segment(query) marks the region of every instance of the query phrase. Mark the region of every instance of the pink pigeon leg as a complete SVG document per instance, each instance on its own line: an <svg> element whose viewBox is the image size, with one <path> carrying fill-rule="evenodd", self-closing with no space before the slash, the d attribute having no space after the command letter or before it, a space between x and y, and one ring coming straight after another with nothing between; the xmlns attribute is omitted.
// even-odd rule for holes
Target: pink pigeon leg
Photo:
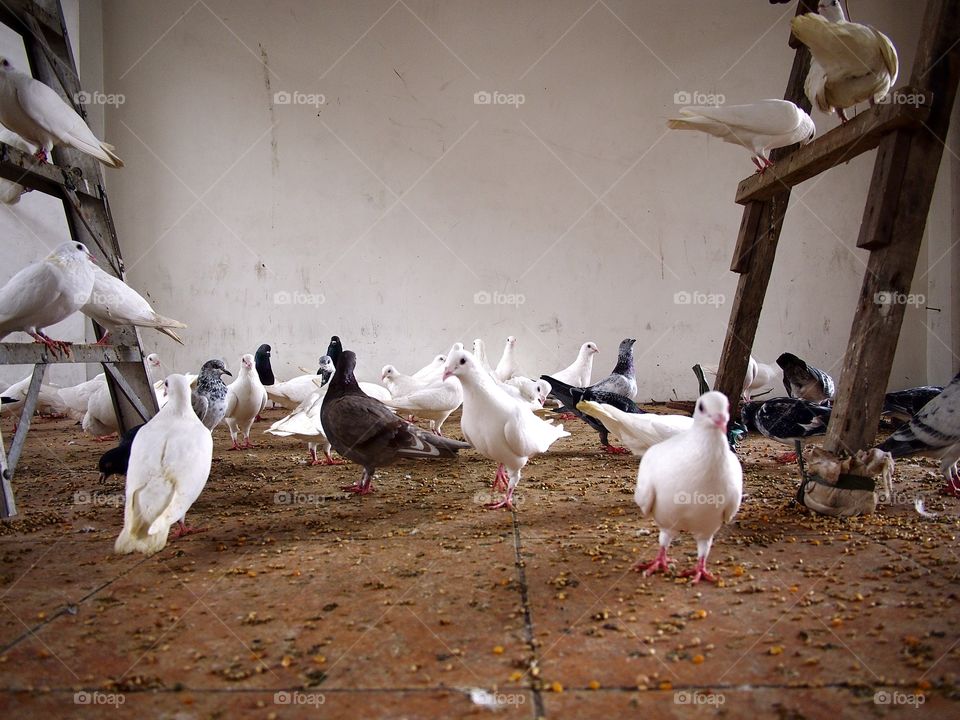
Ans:
<svg viewBox="0 0 960 720"><path fill-rule="evenodd" d="M372 485L373 474L364 469L364 471L360 481L352 485L346 486L341 486L341 489L347 492L362 495L366 495L374 492Z"/></svg>
<svg viewBox="0 0 960 720"><path fill-rule="evenodd" d="M710 573L706 569L706 556L698 558L697 563L694 569L681 572L681 577L687 577L692 576L691 584L696 584L702 579L715 584L718 580Z"/></svg>
<svg viewBox="0 0 960 720"><path fill-rule="evenodd" d="M492 488L494 490L498 490L502 491L507 489L508 485L508 477L504 466L501 462L498 466Z"/></svg>
<svg viewBox="0 0 960 720"><path fill-rule="evenodd" d="M565 412L558 415L558 419L563 420L573 420L577 418L575 414L571 412Z"/></svg>
<svg viewBox="0 0 960 720"><path fill-rule="evenodd" d="M100 346L109 346L110 331L107 331L100 339L96 341L95 345Z"/></svg>
<svg viewBox="0 0 960 720"><path fill-rule="evenodd" d="M40 331L27 333L33 337L35 341L42 344L55 353L61 352L68 356L71 354L69 349L72 344L71 342L53 340Z"/></svg>
<svg viewBox="0 0 960 720"><path fill-rule="evenodd" d="M792 463L797 462L797 452L791 451L778 456L774 458L777 463L782 464L788 464Z"/></svg>
<svg viewBox="0 0 960 720"><path fill-rule="evenodd" d="M644 576L648 576L660 570L666 573L669 569L669 563L673 561L667 555L667 548L661 544L656 557L651 563L646 563L642 561L638 561L632 568L635 572L641 572Z"/></svg>
<svg viewBox="0 0 960 720"><path fill-rule="evenodd" d="M610 445L603 446L603 451L609 454L629 454L630 452L627 448Z"/></svg>
<svg viewBox="0 0 960 720"><path fill-rule="evenodd" d="M325 452L325 458L320 464L329 466L346 464L346 460L339 460L335 459L329 451L329 450Z"/></svg>
<svg viewBox="0 0 960 720"><path fill-rule="evenodd" d="M176 539L191 534L206 532L207 528L202 528L188 527L185 523L183 519L178 522L178 526L174 531L172 535L172 539Z"/></svg>

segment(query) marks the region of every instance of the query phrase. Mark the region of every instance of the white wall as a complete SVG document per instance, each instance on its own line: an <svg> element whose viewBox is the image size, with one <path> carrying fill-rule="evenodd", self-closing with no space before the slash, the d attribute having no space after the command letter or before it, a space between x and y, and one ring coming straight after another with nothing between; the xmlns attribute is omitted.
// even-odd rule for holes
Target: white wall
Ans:
<svg viewBox="0 0 960 720"><path fill-rule="evenodd" d="M749 0L730 3L605 1L498 2L285 2L104 0L103 91L124 94L126 103L106 110L106 133L128 165L108 178L130 282L143 291L161 312L188 322L186 348L147 331L143 341L174 369L194 369L208 357L224 356L235 368L239 355L270 341L281 378L313 365L334 332L361 357L361 375L372 377L388 361L410 372L453 343L483 336L495 357L508 333L519 336L523 365L533 374L565 366L585 339L602 347L595 375L609 371L620 338L637 337L638 376L644 397L693 396L692 363L717 363L737 278L728 268L742 210L732 201L737 182L753 170L746 152L710 138L664 130L678 91L723 93L728 104L782 95L794 53L786 45L793 8ZM755 348L767 362L788 349L837 374L868 254L854 246L873 162L871 153L797 188L793 198ZM920 325L928 311L910 308L891 384L897 386L944 380L959 362ZM884 29L901 50L901 85L908 79L921 16L896 0L856 3L856 18ZM919 274L956 240L958 223L951 215L957 160L948 153ZM950 263L940 262L915 290L951 306ZM476 105L474 92L523 93L521 107ZM675 305L679 291L725 295L720 307ZM323 105L276 104L274 94L283 91L326 96ZM476 292L523 295L523 305L477 305ZM949 320L937 333L957 351L956 324ZM822 133L837 120L814 115ZM277 304L287 296L323 304Z"/></svg>

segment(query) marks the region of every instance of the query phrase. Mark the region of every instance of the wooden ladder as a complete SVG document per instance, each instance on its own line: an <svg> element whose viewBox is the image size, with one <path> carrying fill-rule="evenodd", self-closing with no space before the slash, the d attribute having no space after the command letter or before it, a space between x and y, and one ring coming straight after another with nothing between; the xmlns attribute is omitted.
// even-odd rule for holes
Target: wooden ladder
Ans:
<svg viewBox="0 0 960 720"><path fill-rule="evenodd" d="M139 335L135 328L123 328L110 336L114 346L74 345L68 358L53 354L40 344L0 343L0 364L34 364L34 370L18 427L7 455L0 435L0 517L7 518L17 514L12 480L37 403L41 382L48 363L102 363L121 432L150 419L157 411L156 398L144 364ZM52 152L53 164L40 162L32 156L0 142L0 177L62 199L71 237L85 244L104 270L123 279L124 266L98 160L69 147L57 146ZM33 0L4 0L0 5L0 22L22 35L33 76L53 89L85 119L78 74L59 1L53 2L57 11L52 12ZM94 323L96 338L102 337L105 331ZM64 240L52 238L51 246Z"/></svg>
<svg viewBox="0 0 960 720"><path fill-rule="evenodd" d="M873 446L906 305L881 299L909 294L948 129L960 75L960 0L928 0L909 86L894 92L912 102L879 104L794 152L786 148L774 152L775 167L740 182L735 202L745 205L731 267L740 276L723 349L715 388L730 397L732 414L736 413L792 187L869 150L878 148L873 174L856 246L870 252L824 447L833 454L846 455ZM791 35L790 46L797 49L785 97L809 112L811 106L802 89L810 63L810 52ZM816 12L817 0L800 0L796 14Z"/></svg>

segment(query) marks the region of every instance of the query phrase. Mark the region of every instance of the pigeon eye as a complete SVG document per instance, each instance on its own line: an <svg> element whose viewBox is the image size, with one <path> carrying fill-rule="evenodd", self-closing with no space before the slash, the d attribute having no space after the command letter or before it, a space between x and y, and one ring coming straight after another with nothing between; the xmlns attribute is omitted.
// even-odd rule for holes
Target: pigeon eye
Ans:
<svg viewBox="0 0 960 720"><path fill-rule="evenodd" d="M465 358L461 358L460 363L462 365L464 365L466 363L466 359Z"/></svg>
<svg viewBox="0 0 960 720"><path fill-rule="evenodd" d="M702 402L699 402L697 406L697 410L700 412L702 412L704 411L704 407Z"/></svg>

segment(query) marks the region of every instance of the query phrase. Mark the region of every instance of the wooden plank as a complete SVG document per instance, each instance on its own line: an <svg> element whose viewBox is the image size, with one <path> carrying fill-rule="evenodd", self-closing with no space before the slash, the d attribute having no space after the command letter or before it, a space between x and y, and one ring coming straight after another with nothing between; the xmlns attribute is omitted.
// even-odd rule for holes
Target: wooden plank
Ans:
<svg viewBox="0 0 960 720"><path fill-rule="evenodd" d="M754 246L759 235L759 224L763 211L763 204L759 202L751 202L746 204L743 214L730 268L733 273L743 273L747 271Z"/></svg>
<svg viewBox="0 0 960 720"><path fill-rule="evenodd" d="M790 195L790 188L781 187L780 192L761 202L747 204L741 224L742 237L738 237L733 265L742 269L733 303L714 388L726 394L730 401L731 416L737 417L744 379L772 269L778 243ZM803 86L810 64L810 54L807 48L801 45L796 52L784 97L809 112L811 105L804 93ZM771 160L778 162L791 151L789 147L772 151Z"/></svg>
<svg viewBox="0 0 960 720"><path fill-rule="evenodd" d="M41 24L46 32L56 34L62 34L61 24L56 15L32 0L3 0L0 4L0 22L20 33L27 33L27 28L23 21L25 17L32 16Z"/></svg>
<svg viewBox="0 0 960 720"><path fill-rule="evenodd" d="M872 249L861 290L824 449L837 454L852 453L873 444L903 319L906 297L910 290L960 78L960 0L929 0L924 19L911 84L934 93L925 132L909 133L902 130L884 140L884 147L875 164L870 190L871 202L865 207L860 243Z"/></svg>
<svg viewBox="0 0 960 720"><path fill-rule="evenodd" d="M103 346L92 344L78 344L71 346L70 357L54 353L40 343L28 342L0 342L0 364L29 364L86 363L117 363L142 362L142 354L139 347L118 345Z"/></svg>
<svg viewBox="0 0 960 720"><path fill-rule="evenodd" d="M915 105L885 104L876 106L858 115L848 123L834 128L808 145L797 149L761 174L756 174L741 181L737 190L736 203L743 204L768 198L786 187L793 187L833 167L846 162L880 145L883 138L895 130L903 128L920 128L929 115L931 96L905 87L896 97L916 101Z"/></svg>
<svg viewBox="0 0 960 720"><path fill-rule="evenodd" d="M78 169L70 167L61 167L57 165L40 161L30 154L0 141L0 177L44 193L62 198L64 197L64 186L79 194L84 195L94 200L99 200L96 194L97 190L81 177Z"/></svg>

